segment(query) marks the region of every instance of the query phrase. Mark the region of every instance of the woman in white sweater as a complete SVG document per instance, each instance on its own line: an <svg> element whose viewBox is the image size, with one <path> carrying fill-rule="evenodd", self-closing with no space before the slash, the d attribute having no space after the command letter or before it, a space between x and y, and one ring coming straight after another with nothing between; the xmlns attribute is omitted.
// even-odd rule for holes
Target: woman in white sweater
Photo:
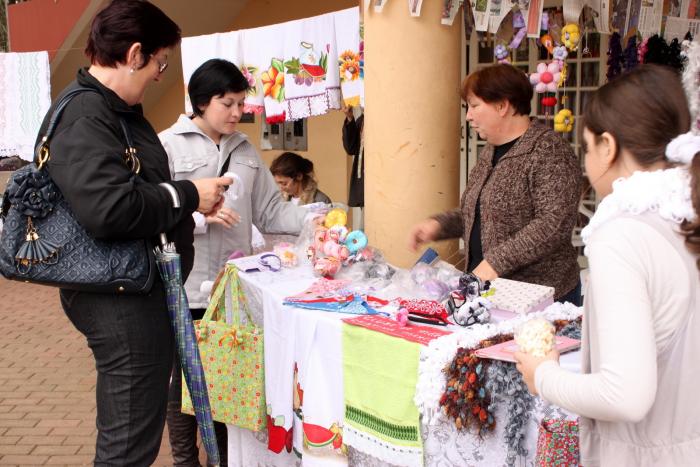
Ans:
<svg viewBox="0 0 700 467"><path fill-rule="evenodd" d="M700 317L694 316L699 306L698 251L700 244L700 223L695 216L700 203L700 157L693 157L700 149L700 137L688 133L691 119L679 76L669 69L646 64L598 89L584 112L585 169L594 189L603 199L588 226L582 232L590 268L589 283L585 293L582 341L582 374L571 373L560 368L556 351L541 359L517 353L518 366L530 390L554 404L580 414L581 465L587 466L688 466L700 463L700 405L696 397L700 383Z"/></svg>

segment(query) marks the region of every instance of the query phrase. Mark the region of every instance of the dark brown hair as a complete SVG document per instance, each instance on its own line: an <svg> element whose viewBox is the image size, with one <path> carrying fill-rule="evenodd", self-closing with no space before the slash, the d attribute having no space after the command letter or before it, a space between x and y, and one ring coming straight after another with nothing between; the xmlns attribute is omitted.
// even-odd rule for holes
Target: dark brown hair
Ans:
<svg viewBox="0 0 700 467"><path fill-rule="evenodd" d="M313 162L293 152L284 152L273 161L270 168L271 174L279 176L285 176L295 180L298 175L302 175L301 182L304 189L313 178L313 173L314 167Z"/></svg>
<svg viewBox="0 0 700 467"><path fill-rule="evenodd" d="M533 88L524 72L508 64L495 64L481 69L470 74L463 81L460 94L465 103L469 93L473 94L487 103L494 103L507 100L514 109L516 115L529 115L531 111L531 102L533 95Z"/></svg>
<svg viewBox="0 0 700 467"><path fill-rule="evenodd" d="M173 47L181 41L181 32L179 27L156 6L146 0L113 0L110 4L98 13L93 20L85 52L91 63L107 67L115 67L119 63L125 63L128 49L135 43L141 43L141 51L144 57L143 67L149 62L151 55L161 49Z"/></svg>
<svg viewBox="0 0 700 467"><path fill-rule="evenodd" d="M643 168L665 160L665 149L669 142L679 135L690 131L691 117L687 100L679 74L673 69L660 65L644 64L604 85L594 93L585 108L583 115L583 124L579 128L589 130L598 141L604 132L610 133L617 143L616 158L622 149L626 149ZM700 255L700 220L693 222L685 222L682 226L686 239L686 245L690 252ZM695 157L690 167L693 206L696 213L700 211L700 158ZM697 265L700 269L700 258Z"/></svg>

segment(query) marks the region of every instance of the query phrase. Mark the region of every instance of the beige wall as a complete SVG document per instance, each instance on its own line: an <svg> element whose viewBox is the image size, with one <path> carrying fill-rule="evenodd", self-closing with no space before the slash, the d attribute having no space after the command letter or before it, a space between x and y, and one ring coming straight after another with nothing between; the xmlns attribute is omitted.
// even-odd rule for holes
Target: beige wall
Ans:
<svg viewBox="0 0 700 467"><path fill-rule="evenodd" d="M343 115L340 111L333 111L328 114L308 119L308 151L298 152L313 161L320 189L326 193L333 201L346 202L348 189L349 158L344 152L341 139ZM317 15L359 5L357 0L250 0L227 30L235 30L263 26ZM147 118L159 132L170 126L184 110L184 87L180 79L168 89L158 103L147 109ZM259 150L261 133L260 124L260 117L256 116L254 124L241 124L239 129L248 135L251 141ZM282 151L260 151L262 158L268 165ZM175 63L167 72L182 75L181 66ZM182 24L183 31L187 30L186 24ZM223 32L211 30L205 33Z"/></svg>

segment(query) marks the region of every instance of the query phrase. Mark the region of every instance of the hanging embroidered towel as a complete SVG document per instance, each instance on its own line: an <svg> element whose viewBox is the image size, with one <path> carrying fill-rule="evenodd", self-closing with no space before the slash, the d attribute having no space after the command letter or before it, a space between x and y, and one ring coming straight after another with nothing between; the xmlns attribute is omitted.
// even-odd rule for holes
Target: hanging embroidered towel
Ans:
<svg viewBox="0 0 700 467"><path fill-rule="evenodd" d="M332 65L337 62L337 53L335 41L335 25L333 13L285 23L284 59L285 79L285 96L288 108L286 120L295 120L326 113L329 108L340 108L339 101L340 94L338 76Z"/></svg>
<svg viewBox="0 0 700 467"><path fill-rule="evenodd" d="M48 53L44 51L27 53L0 53L0 102L0 157L18 156L23 159L29 161L33 160L35 140L43 119L50 106L51 101L50 90L50 73Z"/></svg>
<svg viewBox="0 0 700 467"><path fill-rule="evenodd" d="M233 32L219 33L183 38L181 46L183 75L184 86L186 90L192 74L198 67L208 60L215 58L225 59L233 63L240 68L243 53L241 32ZM189 100L189 95L185 91L185 107L186 113L191 113L192 109Z"/></svg>
<svg viewBox="0 0 700 467"><path fill-rule="evenodd" d="M245 76L249 79L249 83L254 82L254 86L246 96L244 112L261 114L265 109L269 124L284 121L284 95L285 97L283 67L285 31L284 24L278 24L257 28L249 29L242 31L243 39L243 63L241 68Z"/></svg>
<svg viewBox="0 0 700 467"><path fill-rule="evenodd" d="M343 101L348 106L364 106L364 49L363 30L360 24L358 8L351 8L334 13L336 39L338 55L338 71Z"/></svg>
<svg viewBox="0 0 700 467"><path fill-rule="evenodd" d="M345 398L345 415L344 442L360 451L374 456L386 462L399 465L419 467L423 465L423 452L419 421L419 413L414 401L417 382L420 344L369 330L363 327L343 324L343 363Z"/></svg>

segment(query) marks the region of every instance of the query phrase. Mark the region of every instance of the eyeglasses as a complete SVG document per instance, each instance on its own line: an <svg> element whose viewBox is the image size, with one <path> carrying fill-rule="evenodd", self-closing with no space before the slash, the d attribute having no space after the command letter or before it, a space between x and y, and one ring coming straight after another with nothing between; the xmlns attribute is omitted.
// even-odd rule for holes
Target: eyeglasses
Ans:
<svg viewBox="0 0 700 467"><path fill-rule="evenodd" d="M163 63L162 64L154 54L150 54L150 58L151 57L155 60L158 65L158 73L161 74L167 69L168 65L168 63L167 62Z"/></svg>

